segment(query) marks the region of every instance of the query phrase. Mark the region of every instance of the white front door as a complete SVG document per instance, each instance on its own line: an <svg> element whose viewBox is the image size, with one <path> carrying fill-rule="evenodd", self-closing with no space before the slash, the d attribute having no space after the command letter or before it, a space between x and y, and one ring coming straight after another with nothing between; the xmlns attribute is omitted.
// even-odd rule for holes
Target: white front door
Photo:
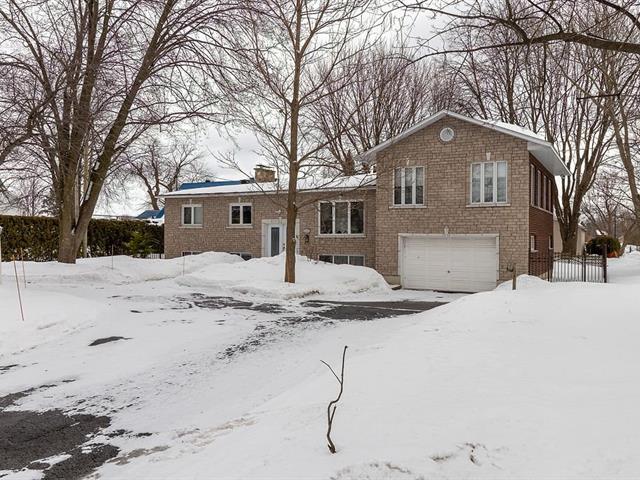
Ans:
<svg viewBox="0 0 640 480"><path fill-rule="evenodd" d="M285 224L281 223L268 223L266 226L266 247L265 256L276 256L283 252L285 248Z"/></svg>

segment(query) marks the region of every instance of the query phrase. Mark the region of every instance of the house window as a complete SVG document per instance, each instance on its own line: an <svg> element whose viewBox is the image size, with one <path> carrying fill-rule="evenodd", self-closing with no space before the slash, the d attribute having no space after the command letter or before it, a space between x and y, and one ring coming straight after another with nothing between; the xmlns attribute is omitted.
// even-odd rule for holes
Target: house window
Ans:
<svg viewBox="0 0 640 480"><path fill-rule="evenodd" d="M201 226L203 223L203 212L202 205L182 205L182 225L189 226Z"/></svg>
<svg viewBox="0 0 640 480"><path fill-rule="evenodd" d="M403 168L396 168L394 172L394 205L424 205L424 167L405 167Z"/></svg>
<svg viewBox="0 0 640 480"><path fill-rule="evenodd" d="M549 243L548 248L549 250L553 250L554 249L553 240L553 236L549 236Z"/></svg>
<svg viewBox="0 0 640 480"><path fill-rule="evenodd" d="M530 203L531 205L535 205L535 190L536 192L535 183L535 178L536 180L535 173L536 171L534 165L530 165Z"/></svg>
<svg viewBox="0 0 640 480"><path fill-rule="evenodd" d="M236 255L240 256L243 260L250 260L252 257L252 255L248 253L232 252L228 252L232 255Z"/></svg>
<svg viewBox="0 0 640 480"><path fill-rule="evenodd" d="M533 252L537 252L536 240L536 236L533 234L531 234L530 237L530 251Z"/></svg>
<svg viewBox="0 0 640 480"><path fill-rule="evenodd" d="M182 254L182 256L186 256L197 255L203 252L199 251L183 251Z"/></svg>
<svg viewBox="0 0 640 480"><path fill-rule="evenodd" d="M364 231L364 203L361 201L335 201L331 202L320 202L320 220L319 231L321 235L347 235L362 234Z"/></svg>
<svg viewBox="0 0 640 480"><path fill-rule="evenodd" d="M252 205L249 203L240 203L236 204L230 204L230 225L252 225Z"/></svg>
<svg viewBox="0 0 640 480"><path fill-rule="evenodd" d="M507 162L502 161L492 162L473 163L471 166L471 204L480 204L485 203L490 204L507 202Z"/></svg>
<svg viewBox="0 0 640 480"><path fill-rule="evenodd" d="M364 255L319 255L319 261L328 263L341 264L347 264L359 266L364 266Z"/></svg>
<svg viewBox="0 0 640 480"><path fill-rule="evenodd" d="M541 182L542 184L542 174L540 170L537 170L537 191L536 200L537 200L536 204L538 207L542 207L542 187Z"/></svg>

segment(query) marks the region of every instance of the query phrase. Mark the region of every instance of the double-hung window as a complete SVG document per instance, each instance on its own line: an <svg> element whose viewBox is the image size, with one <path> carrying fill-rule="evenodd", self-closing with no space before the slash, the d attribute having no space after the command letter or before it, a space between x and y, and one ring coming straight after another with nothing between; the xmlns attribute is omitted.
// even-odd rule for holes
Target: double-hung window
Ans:
<svg viewBox="0 0 640 480"><path fill-rule="evenodd" d="M202 226L203 222L203 210L201 205L189 204L191 205L182 205L182 225L187 226Z"/></svg>
<svg viewBox="0 0 640 480"><path fill-rule="evenodd" d="M471 164L471 204L486 204L507 203L507 162L502 161L496 162L480 162Z"/></svg>
<svg viewBox="0 0 640 480"><path fill-rule="evenodd" d="M241 203L237 204L230 204L230 217L229 221L230 225L235 226L247 226L252 224L252 205L249 203Z"/></svg>
<svg viewBox="0 0 640 480"><path fill-rule="evenodd" d="M319 229L321 235L351 235L364 233L364 203L361 201L330 201L320 203L320 222Z"/></svg>
<svg viewBox="0 0 640 480"><path fill-rule="evenodd" d="M394 170L394 196L393 201L394 205L424 205L424 167L401 167Z"/></svg>

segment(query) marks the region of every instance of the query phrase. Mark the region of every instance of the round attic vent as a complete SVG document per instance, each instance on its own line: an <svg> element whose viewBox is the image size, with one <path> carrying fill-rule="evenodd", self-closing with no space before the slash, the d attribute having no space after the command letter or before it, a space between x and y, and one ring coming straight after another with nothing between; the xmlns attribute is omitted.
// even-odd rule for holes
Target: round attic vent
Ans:
<svg viewBox="0 0 640 480"><path fill-rule="evenodd" d="M446 127L441 130L439 135L440 139L444 142L449 142L454 139L455 133L453 129L449 127Z"/></svg>

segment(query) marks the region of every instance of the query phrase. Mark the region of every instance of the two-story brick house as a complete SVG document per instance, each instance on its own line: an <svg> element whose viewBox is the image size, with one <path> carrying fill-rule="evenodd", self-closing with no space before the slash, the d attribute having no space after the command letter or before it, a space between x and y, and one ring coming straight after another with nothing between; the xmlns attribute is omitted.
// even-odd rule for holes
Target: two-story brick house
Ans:
<svg viewBox="0 0 640 480"><path fill-rule="evenodd" d="M408 288L460 291L478 291L494 288L497 281L510 278L512 268L526 274L531 251L553 250L553 214L554 176L569 174L551 144L517 126L479 120L444 111L428 118L408 130L365 153L361 158L375 167L375 175L347 177L321 186L301 185L299 218L296 227L298 253L318 260L369 266L378 270L391 283L398 283ZM171 192L165 195L165 251L167 258L210 250L242 254L245 258L279 254L283 250L285 226L284 195L268 171L257 169L256 183Z"/></svg>

